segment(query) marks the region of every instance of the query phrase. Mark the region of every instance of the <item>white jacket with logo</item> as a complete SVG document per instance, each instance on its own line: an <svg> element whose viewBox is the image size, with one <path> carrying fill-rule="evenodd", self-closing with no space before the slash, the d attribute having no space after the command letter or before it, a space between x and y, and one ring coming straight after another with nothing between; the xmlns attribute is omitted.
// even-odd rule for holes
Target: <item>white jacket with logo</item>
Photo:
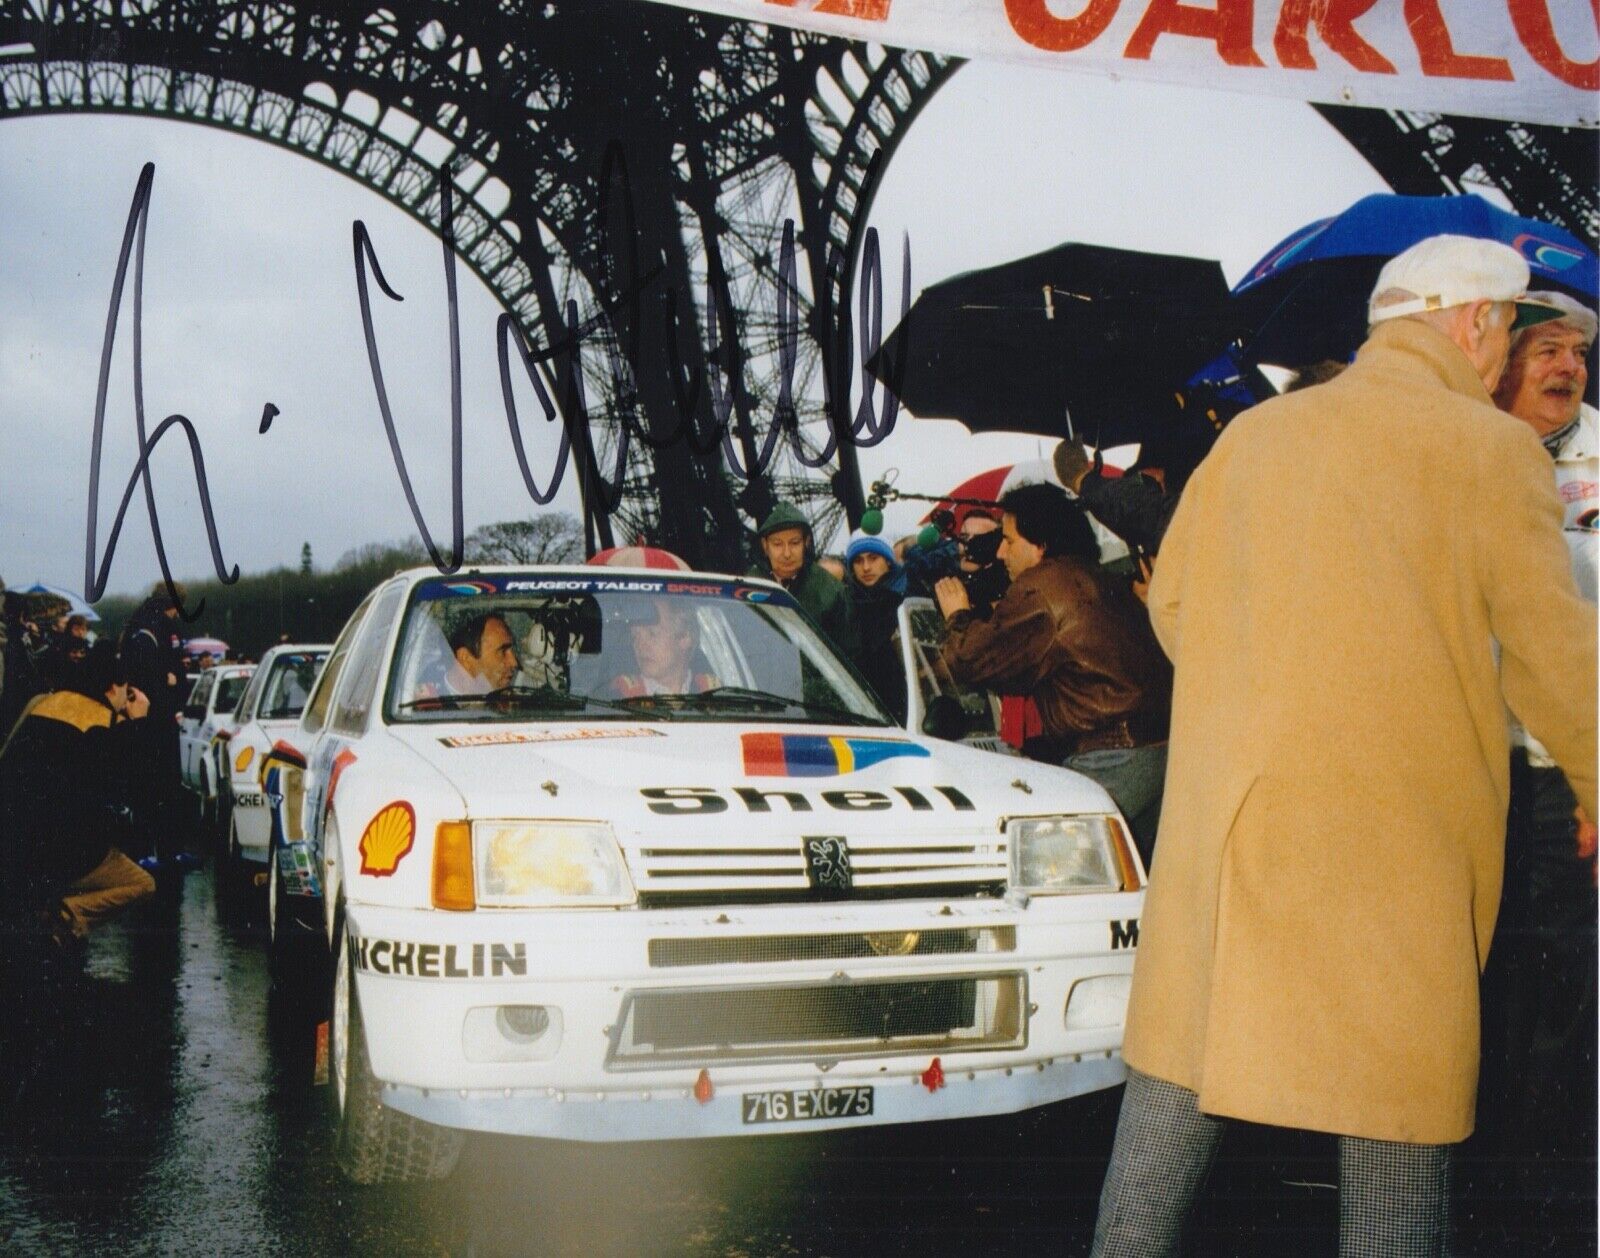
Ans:
<svg viewBox="0 0 1600 1258"><path fill-rule="evenodd" d="M1564 533L1572 556L1573 574L1580 593L1591 602L1597 602L1597 560L1600 556L1600 534L1597 530L1596 512L1600 507L1600 416L1592 406L1582 404L1578 421L1554 453L1555 474L1564 509ZM1527 747L1530 763L1537 767L1553 767L1554 762L1543 747L1517 724L1514 731L1517 744Z"/></svg>

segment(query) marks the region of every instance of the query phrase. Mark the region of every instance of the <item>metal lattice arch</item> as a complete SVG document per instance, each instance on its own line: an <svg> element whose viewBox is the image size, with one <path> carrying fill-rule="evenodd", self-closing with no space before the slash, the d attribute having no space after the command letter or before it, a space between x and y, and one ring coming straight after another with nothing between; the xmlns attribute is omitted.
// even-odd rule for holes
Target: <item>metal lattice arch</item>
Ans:
<svg viewBox="0 0 1600 1258"><path fill-rule="evenodd" d="M706 340L705 286L711 281L736 315L740 337L734 425L749 451L772 421L778 366L775 304L779 224L796 220L802 336L796 374L797 427L765 475L748 484L729 474L718 455L647 438L676 422L665 346L655 345L620 396L602 352L583 358L592 410L599 412L597 463L610 469L625 424L634 428L622 500L612 520L591 509L596 542L641 532L705 564L737 564L742 530L778 496L798 499L817 517L824 539L862 506L851 448L817 459L827 440L815 295L831 289L836 307L852 285L874 181L906 125L958 63L925 53L887 50L622 0L552 3L431 3L395 10L320 3L88 3L0 0L0 117L76 111L141 115L214 126L288 148L353 178L439 233L445 175L455 187L454 235L461 258L524 329L558 328L569 296L587 313L617 260L600 213L599 152L620 138L633 187L645 266L662 271L668 288L694 297L681 350L691 363ZM824 266L830 245L846 267L830 275ZM605 338L634 332L607 325Z"/></svg>
<svg viewBox="0 0 1600 1258"><path fill-rule="evenodd" d="M345 173L439 233L445 174L457 190L454 234L460 256L525 330L559 327L569 297L588 312L622 263L603 211L600 154L615 140L631 177L641 267L661 277L654 294L685 294L676 333L663 336L650 319L606 323L602 339L635 347L636 369L620 389L599 353L582 360L597 427L597 464L609 470L625 432L632 433L621 500L611 519L586 496L592 544L643 534L710 568L739 564L744 531L778 495L797 500L817 519L824 542L863 507L853 451L846 442L830 457L822 384L825 308L839 309L853 287L875 183L914 116L961 63L928 53L886 49L628 0L433 0L397 10L319 0L0 0L0 117L69 112L137 114L215 126L282 146ZM1593 238L1599 233L1592 133L1328 106L1321 111L1400 192L1436 192L1495 186L1517 207ZM718 451L664 438L677 423L672 364L701 359L709 322L705 294L735 313L739 333L730 372L734 430L746 464L774 417L781 355L774 308L780 223L796 221L800 319L794 421L768 473L747 483L730 473Z"/></svg>

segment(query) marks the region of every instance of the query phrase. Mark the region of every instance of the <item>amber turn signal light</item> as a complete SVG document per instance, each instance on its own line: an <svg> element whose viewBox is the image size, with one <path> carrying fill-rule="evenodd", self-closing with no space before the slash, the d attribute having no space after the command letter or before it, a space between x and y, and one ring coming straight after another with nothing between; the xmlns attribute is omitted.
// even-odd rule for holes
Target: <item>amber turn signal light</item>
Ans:
<svg viewBox="0 0 1600 1258"><path fill-rule="evenodd" d="M437 825L432 868L432 904L437 910L470 911L476 908L470 823L465 821L447 821Z"/></svg>
<svg viewBox="0 0 1600 1258"><path fill-rule="evenodd" d="M1113 847L1121 878L1123 891L1137 891L1143 885L1132 853L1133 847L1131 838L1121 820L1114 818L1110 823L1113 839Z"/></svg>

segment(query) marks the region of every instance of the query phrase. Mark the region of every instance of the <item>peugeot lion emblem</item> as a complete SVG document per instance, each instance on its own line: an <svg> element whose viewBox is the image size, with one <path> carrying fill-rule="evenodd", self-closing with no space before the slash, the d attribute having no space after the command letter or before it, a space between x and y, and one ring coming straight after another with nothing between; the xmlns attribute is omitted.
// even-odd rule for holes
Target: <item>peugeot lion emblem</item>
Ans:
<svg viewBox="0 0 1600 1258"><path fill-rule="evenodd" d="M813 891L823 898L840 898L848 895L853 887L853 875L847 841L843 836L824 836L820 837L806 837L802 839L808 881Z"/></svg>

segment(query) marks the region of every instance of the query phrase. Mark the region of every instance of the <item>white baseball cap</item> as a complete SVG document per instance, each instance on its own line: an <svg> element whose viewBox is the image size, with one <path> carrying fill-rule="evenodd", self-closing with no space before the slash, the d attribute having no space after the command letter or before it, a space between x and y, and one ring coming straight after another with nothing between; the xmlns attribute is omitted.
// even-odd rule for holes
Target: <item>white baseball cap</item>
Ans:
<svg viewBox="0 0 1600 1258"><path fill-rule="evenodd" d="M1513 330L1562 316L1562 310L1527 298L1530 269L1521 255L1509 245L1476 237L1447 234L1424 239L1389 260L1381 270L1369 300L1368 320L1371 325L1401 316L1462 305L1481 300L1516 303L1517 309ZM1378 305L1380 295L1393 298Z"/></svg>

